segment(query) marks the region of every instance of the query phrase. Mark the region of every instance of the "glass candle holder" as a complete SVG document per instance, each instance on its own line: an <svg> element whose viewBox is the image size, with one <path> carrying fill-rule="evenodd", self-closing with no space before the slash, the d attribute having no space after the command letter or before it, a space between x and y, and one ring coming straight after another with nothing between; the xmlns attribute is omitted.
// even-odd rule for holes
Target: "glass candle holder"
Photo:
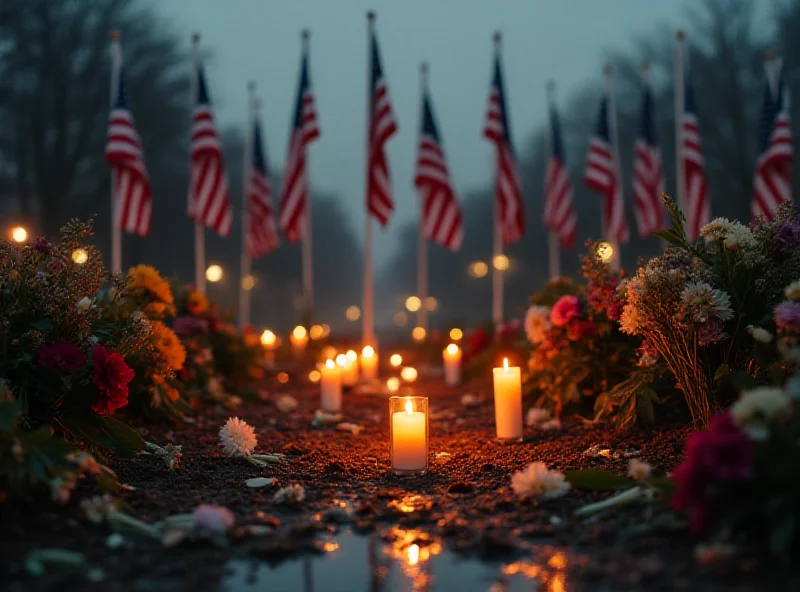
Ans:
<svg viewBox="0 0 800 592"><path fill-rule="evenodd" d="M402 475L423 474L427 470L428 456L428 398L416 396L400 397L394 396L389 398L390 438L390 455L392 470L395 475Z"/></svg>

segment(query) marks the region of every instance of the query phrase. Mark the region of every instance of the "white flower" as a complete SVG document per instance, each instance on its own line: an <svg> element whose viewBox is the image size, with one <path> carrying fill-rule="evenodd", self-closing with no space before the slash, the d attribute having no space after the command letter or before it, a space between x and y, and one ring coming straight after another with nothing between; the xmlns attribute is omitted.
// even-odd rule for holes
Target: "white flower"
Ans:
<svg viewBox="0 0 800 592"><path fill-rule="evenodd" d="M730 250L747 249L755 247L757 243L749 228L738 222L733 222L727 236L724 240L725 247Z"/></svg>
<svg viewBox="0 0 800 592"><path fill-rule="evenodd" d="M544 422L539 425L540 429L547 431L552 430L561 429L561 422L559 418L554 418Z"/></svg>
<svg viewBox="0 0 800 592"><path fill-rule="evenodd" d="M275 402L275 406L282 412L287 413L293 411L297 408L299 404L296 398L290 395L281 395Z"/></svg>
<svg viewBox="0 0 800 592"><path fill-rule="evenodd" d="M337 424L336 429L343 431L347 431L353 434L353 435L357 435L363 430L363 426L347 422L344 422Z"/></svg>
<svg viewBox="0 0 800 592"><path fill-rule="evenodd" d="M796 301L800 300L800 280L798 280L793 282L785 288L784 293L786 298L792 301Z"/></svg>
<svg viewBox="0 0 800 592"><path fill-rule="evenodd" d="M114 499L108 494L95 496L83 500L80 505L87 519L94 524L99 524L103 523L108 515L114 508Z"/></svg>
<svg viewBox="0 0 800 592"><path fill-rule="evenodd" d="M193 510L192 517L194 529L206 531L214 534L223 535L231 528L235 525L235 517L227 507L202 504Z"/></svg>
<svg viewBox="0 0 800 592"><path fill-rule="evenodd" d="M716 218L701 228L700 232L700 236L705 238L710 241L717 240L725 240L732 229L733 225L730 221L724 218Z"/></svg>
<svg viewBox="0 0 800 592"><path fill-rule="evenodd" d="M92 304L92 300L87 297L82 297L77 303L76 308L79 313L86 312L90 308Z"/></svg>
<svg viewBox="0 0 800 592"><path fill-rule="evenodd" d="M553 470L548 470L543 462L537 461L522 470L515 473L511 479L511 485L514 493L522 497L549 499L563 496L570 488L570 484L566 481L563 473Z"/></svg>
<svg viewBox="0 0 800 592"><path fill-rule="evenodd" d="M551 416L548 410L533 407L528 410L526 417L526 424L529 426L537 426L546 422L550 420Z"/></svg>
<svg viewBox="0 0 800 592"><path fill-rule="evenodd" d="M302 503L305 498L305 491L302 485L294 484L286 487L282 488L275 493L273 500L276 504L287 504L289 505Z"/></svg>
<svg viewBox="0 0 800 592"><path fill-rule="evenodd" d="M787 415L790 409L791 399L782 389L771 387L760 387L743 392L740 397L731 407L731 413L735 423L747 433L753 440L765 440L769 434L768 424Z"/></svg>
<svg viewBox="0 0 800 592"><path fill-rule="evenodd" d="M749 326L748 330L754 340L763 343L769 343L773 340L773 335L768 331L760 327L754 326Z"/></svg>
<svg viewBox="0 0 800 592"><path fill-rule="evenodd" d="M551 328L550 316L551 312L549 307L533 305L529 308L526 314L524 325L525 331L529 341L533 344L541 343L546 337Z"/></svg>
<svg viewBox="0 0 800 592"><path fill-rule="evenodd" d="M220 429L219 433L221 444L225 453L231 456L249 456L256 447L257 441L253 428L243 421L237 418L229 418L225 425Z"/></svg>
<svg viewBox="0 0 800 592"><path fill-rule="evenodd" d="M704 282L693 282L686 285L681 294L682 303L687 316L692 322L703 324L711 317L716 317L723 321L727 321L733 317L733 312L730 305L730 297L723 291L715 288Z"/></svg>
<svg viewBox="0 0 800 592"><path fill-rule="evenodd" d="M639 482L644 481L650 477L652 470L652 466L648 463L634 458L629 461L628 470L628 476Z"/></svg>

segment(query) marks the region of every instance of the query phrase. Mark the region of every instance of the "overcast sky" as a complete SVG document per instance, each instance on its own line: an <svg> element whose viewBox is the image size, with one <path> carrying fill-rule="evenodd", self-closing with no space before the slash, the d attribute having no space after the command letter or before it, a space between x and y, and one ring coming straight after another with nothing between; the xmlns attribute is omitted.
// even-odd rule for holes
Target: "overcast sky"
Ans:
<svg viewBox="0 0 800 592"><path fill-rule="evenodd" d="M377 28L384 69L400 130L387 148L397 211L386 232L377 234L377 259L384 262L394 246L401 223L417 216L417 198L411 184L416 149L420 87L419 66L422 61L430 62L432 95L454 182L461 191L491 183L493 161L490 145L480 137L490 78L493 31L503 31L503 60L513 136L518 149L544 118L546 80L555 79L561 99L589 80L599 78L606 50L627 47L633 34L650 32L658 22L682 24L688 0L315 0L158 0L157 6L188 39L193 30L201 33L205 48L213 51L213 60L207 64L207 76L218 119L222 125L245 125L248 80L255 80L264 103L263 116L271 170L283 168L300 55L300 31L307 26L311 32L311 72L322 135L309 152L311 184L337 192L345 202L356 230L363 235L366 84L366 11L377 10Z"/></svg>

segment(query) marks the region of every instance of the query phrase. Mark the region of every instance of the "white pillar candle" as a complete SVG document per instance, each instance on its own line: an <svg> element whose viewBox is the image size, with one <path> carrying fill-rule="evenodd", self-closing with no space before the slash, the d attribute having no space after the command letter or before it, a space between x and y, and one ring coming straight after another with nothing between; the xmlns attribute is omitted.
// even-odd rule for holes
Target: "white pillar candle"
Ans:
<svg viewBox="0 0 800 592"><path fill-rule="evenodd" d="M341 373L340 369L333 360L328 359L324 365L320 365L321 378L320 382L321 388L321 407L325 412L338 413L341 409L342 396L341 381Z"/></svg>
<svg viewBox="0 0 800 592"><path fill-rule="evenodd" d="M299 357L303 354L308 343L308 331L302 326L296 326L294 329L290 337L294 355Z"/></svg>
<svg viewBox="0 0 800 592"><path fill-rule="evenodd" d="M345 356L346 362L342 370L342 384L346 387L352 387L357 384L359 377L359 366L357 353L353 350L349 350Z"/></svg>
<svg viewBox="0 0 800 592"><path fill-rule="evenodd" d="M521 440L523 435L523 427L521 389L521 375L519 367L509 367L507 358L504 358L504 368L494 368L493 373L496 426L497 438L504 440Z"/></svg>
<svg viewBox="0 0 800 592"><path fill-rule="evenodd" d="M460 382L461 361L462 355L461 349L456 344L451 343L443 351L444 377L446 386L457 386Z"/></svg>
<svg viewBox="0 0 800 592"><path fill-rule="evenodd" d="M395 473L424 472L427 467L428 448L427 443L427 398L421 397L392 397L390 401L391 419L391 451L392 468Z"/></svg>
<svg viewBox="0 0 800 592"><path fill-rule="evenodd" d="M375 380L378 375L378 354L372 346L367 345L362 349L361 364L361 372L364 380L369 381Z"/></svg>

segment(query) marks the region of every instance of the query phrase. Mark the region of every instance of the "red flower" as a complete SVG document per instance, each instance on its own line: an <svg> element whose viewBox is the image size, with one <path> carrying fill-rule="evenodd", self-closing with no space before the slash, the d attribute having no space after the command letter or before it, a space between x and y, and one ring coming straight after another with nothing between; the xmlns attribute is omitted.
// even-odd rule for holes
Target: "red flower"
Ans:
<svg viewBox="0 0 800 592"><path fill-rule="evenodd" d="M126 364L122 355L101 345L94 345L92 352L93 370L92 379L100 392L100 396L92 405L92 409L99 414L111 414L117 409L127 405L128 385L134 376L134 371Z"/></svg>
<svg viewBox="0 0 800 592"><path fill-rule="evenodd" d="M578 320L571 324L567 329L567 335L569 340L578 341L593 336L595 333L595 326L589 321L584 321Z"/></svg>
<svg viewBox="0 0 800 592"><path fill-rule="evenodd" d="M75 343L65 340L55 341L52 345L42 344L38 347L39 365L49 368L58 368L68 373L72 373L83 365L86 361L86 356Z"/></svg>

